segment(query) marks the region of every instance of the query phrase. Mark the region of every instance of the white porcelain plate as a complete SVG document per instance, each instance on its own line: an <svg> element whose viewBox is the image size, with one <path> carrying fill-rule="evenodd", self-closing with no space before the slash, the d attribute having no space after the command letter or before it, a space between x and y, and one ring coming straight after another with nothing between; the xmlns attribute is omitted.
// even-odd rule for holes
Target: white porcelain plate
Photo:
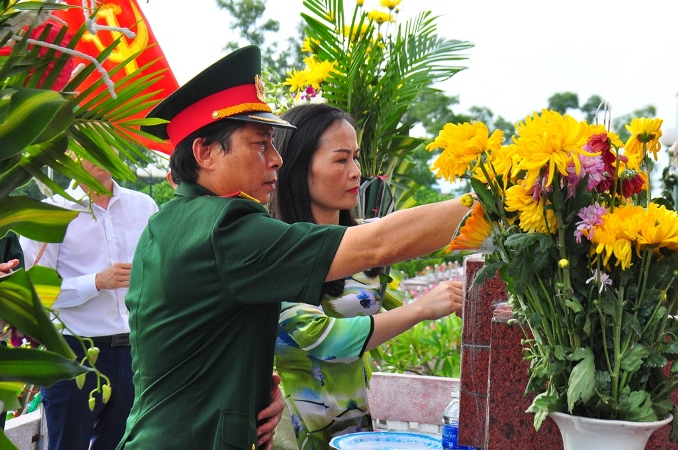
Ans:
<svg viewBox="0 0 678 450"><path fill-rule="evenodd" d="M338 450L440 450L442 447L441 438L418 433L406 432L362 432L352 434L334 437L330 442L331 448Z"/></svg>

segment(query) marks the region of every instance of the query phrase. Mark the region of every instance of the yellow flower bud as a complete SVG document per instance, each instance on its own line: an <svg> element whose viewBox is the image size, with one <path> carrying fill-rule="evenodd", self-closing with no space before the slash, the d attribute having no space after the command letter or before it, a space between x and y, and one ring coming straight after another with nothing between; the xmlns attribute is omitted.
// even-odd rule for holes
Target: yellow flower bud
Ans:
<svg viewBox="0 0 678 450"><path fill-rule="evenodd" d="M85 373L78 375L75 379L76 384L78 388L78 389L82 389L84 386L86 378L86 373Z"/></svg>
<svg viewBox="0 0 678 450"><path fill-rule="evenodd" d="M107 403L110 398L111 394L111 389L110 385L106 384L105 383L102 387L102 395L103 403Z"/></svg>
<svg viewBox="0 0 678 450"><path fill-rule="evenodd" d="M468 193L461 195L460 202L460 204L465 207L470 207L473 205L474 199L472 195Z"/></svg>
<svg viewBox="0 0 678 450"><path fill-rule="evenodd" d="M568 267L569 267L569 262L567 259L563 258L564 259L559 260L558 265L560 268L564 269Z"/></svg>
<svg viewBox="0 0 678 450"><path fill-rule="evenodd" d="M100 349L97 347L92 347L87 350L87 357L92 365L96 363Z"/></svg>
<svg viewBox="0 0 678 450"><path fill-rule="evenodd" d="M96 402L95 398L91 397L90 397L88 402L89 408L92 411L94 411L96 403Z"/></svg>

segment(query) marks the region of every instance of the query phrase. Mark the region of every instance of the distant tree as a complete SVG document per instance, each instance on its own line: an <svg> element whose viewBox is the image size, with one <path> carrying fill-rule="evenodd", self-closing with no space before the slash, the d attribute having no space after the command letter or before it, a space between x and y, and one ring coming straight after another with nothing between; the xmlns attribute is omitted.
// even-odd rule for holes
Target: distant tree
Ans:
<svg viewBox="0 0 678 450"><path fill-rule="evenodd" d="M473 121L477 121L482 122L491 127L493 124L493 119L494 113L487 107L473 106L469 108L469 114L472 118Z"/></svg>
<svg viewBox="0 0 678 450"><path fill-rule="evenodd" d="M603 99L599 96L594 94L579 108L582 112L584 114L585 118L589 124L595 123L596 117L596 113L601 105ZM602 117L599 119L602 120Z"/></svg>
<svg viewBox="0 0 678 450"><path fill-rule="evenodd" d="M501 116L498 116L494 121L493 125L495 129L498 129L504 132L504 142L505 144L509 143L511 138L515 133L515 127L513 123L508 121Z"/></svg>
<svg viewBox="0 0 678 450"><path fill-rule="evenodd" d="M562 93L556 93L548 99L548 109L559 112L561 114L566 114L568 109L579 109L579 102L577 94L570 92L564 92Z"/></svg>
<svg viewBox="0 0 678 450"><path fill-rule="evenodd" d="M262 63L264 67L268 67L277 77L284 80L287 72L293 68L302 66L303 56L301 52L301 44L303 40L303 25L301 21L297 29L299 35L288 38L286 48L281 48L278 40L273 40L269 43L266 39L267 34L279 32L280 22L274 19L262 20L266 9L266 0L216 0L217 6L229 12L233 20L231 27L239 32L241 41L230 41L225 45L224 50L229 52L248 44L258 45L262 51Z"/></svg>
<svg viewBox="0 0 678 450"><path fill-rule="evenodd" d="M424 148L416 148L416 149L408 153L408 157L417 164L408 175L416 181L419 185L430 187L436 183L436 178L434 174L430 169L432 164L431 160L439 154L439 151L430 152Z"/></svg>
<svg viewBox="0 0 678 450"><path fill-rule="evenodd" d="M436 89L429 89L417 99L403 119L414 125L420 124L426 132L427 136L436 136L446 123L456 124L473 121L481 121L487 124L490 131L497 129L504 131L507 140L516 132L512 123L499 116L495 119L493 113L488 107L472 106L467 113L456 114L451 108L459 103L459 96L449 96Z"/></svg>
<svg viewBox="0 0 678 450"><path fill-rule="evenodd" d="M419 124L425 129L427 136L436 136L446 123L461 123L472 120L471 115L458 115L451 110L453 106L459 104L459 100L458 96L449 96L437 89L428 89L420 95L403 118L403 122L415 125Z"/></svg>

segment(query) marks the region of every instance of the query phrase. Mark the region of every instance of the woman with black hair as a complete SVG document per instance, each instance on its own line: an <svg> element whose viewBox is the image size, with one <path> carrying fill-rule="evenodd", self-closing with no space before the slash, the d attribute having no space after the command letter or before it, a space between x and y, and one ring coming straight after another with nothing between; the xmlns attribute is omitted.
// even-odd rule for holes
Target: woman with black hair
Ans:
<svg viewBox="0 0 678 450"><path fill-rule="evenodd" d="M380 276L383 268L373 268L346 278L327 282L321 306L291 302L282 304L276 348L276 368L282 379L282 386L297 438L299 449L327 450L332 437L353 432L373 430L367 396L367 378L362 356L367 351L373 349L423 320L439 318L454 313L461 313L462 285L456 282L444 282L413 303L379 314L383 302ZM269 203L269 211L272 216L288 223L304 222L350 226L358 225L351 212L358 202L358 190L360 182L359 152L353 119L340 109L324 104L309 104L292 108L280 117L296 126L297 130L277 128L274 132L275 144L284 161L278 175L278 186Z"/></svg>

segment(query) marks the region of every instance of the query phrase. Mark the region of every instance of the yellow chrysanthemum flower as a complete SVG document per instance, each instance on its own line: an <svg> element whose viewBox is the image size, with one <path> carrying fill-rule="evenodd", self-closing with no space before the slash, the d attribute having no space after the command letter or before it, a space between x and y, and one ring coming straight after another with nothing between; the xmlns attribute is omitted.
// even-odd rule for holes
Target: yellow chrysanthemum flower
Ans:
<svg viewBox="0 0 678 450"><path fill-rule="evenodd" d="M545 209L546 200L540 197L539 201L535 201L532 195L525 188L523 183L512 186L506 190L505 209L509 212L519 212L520 228L525 232L537 232L545 234L552 234L557 232L557 219L552 209Z"/></svg>
<svg viewBox="0 0 678 450"><path fill-rule="evenodd" d="M640 224L640 228L638 242L642 247L649 246L653 248L660 248L665 247L673 251L678 250L678 213L667 209L651 202L645 213L645 217Z"/></svg>
<svg viewBox="0 0 678 450"><path fill-rule="evenodd" d="M369 26L368 24L363 24L360 28L355 25L345 25L343 31L343 36L348 36L351 42L354 42L367 33Z"/></svg>
<svg viewBox="0 0 678 450"><path fill-rule="evenodd" d="M514 143L507 146L501 146L498 150L494 150L488 154L486 168L490 177L490 181L495 181L500 175L502 180L502 186L498 186L503 189L506 187L509 181L515 182L515 178L512 174L512 169L517 157L517 147ZM472 174L473 178L477 179L485 184L490 184L479 166L477 166Z"/></svg>
<svg viewBox="0 0 678 450"><path fill-rule="evenodd" d="M304 61L308 67L306 85L312 86L316 90L320 89L320 84L328 77L334 66L334 63L329 61L320 61L314 57L308 57L304 59Z"/></svg>
<svg viewBox="0 0 678 450"><path fill-rule="evenodd" d="M356 2L358 6L363 6L364 2L364 0L357 0Z"/></svg>
<svg viewBox="0 0 678 450"><path fill-rule="evenodd" d="M387 12L376 10L372 10L367 15L368 19L375 22L380 25L386 22L394 22L393 16Z"/></svg>
<svg viewBox="0 0 678 450"><path fill-rule="evenodd" d="M455 237L446 250L448 252L455 250L474 250L479 248L485 239L491 235L492 229L492 225L487 219L481 204L476 202L469 216L461 227L457 236Z"/></svg>
<svg viewBox="0 0 678 450"><path fill-rule="evenodd" d="M313 49L313 46L318 46L320 43L320 41L316 39L311 39L310 37L306 37L303 42L302 46L301 47L301 51L304 53L315 53Z"/></svg>
<svg viewBox="0 0 678 450"><path fill-rule="evenodd" d="M391 10L395 9L401 2L401 0L380 0L381 6L382 6L387 8Z"/></svg>
<svg viewBox="0 0 678 450"><path fill-rule="evenodd" d="M621 265L622 270L630 267L635 243L638 241L643 223L647 221L646 211L643 207L630 204L618 206L614 211L602 215L600 225L594 227L591 239L593 253L602 256L603 264L607 266L610 258L614 256L616 260L615 265Z"/></svg>
<svg viewBox="0 0 678 450"><path fill-rule="evenodd" d="M662 135L661 126L664 120L657 118L634 118L629 125L624 126L631 133L631 137L627 141L624 147L626 155L640 154L643 157L643 143L647 152L652 152L655 160L657 160L657 152L662 149L659 139Z"/></svg>
<svg viewBox="0 0 678 450"><path fill-rule="evenodd" d="M290 86L290 92L298 92L304 89L309 85L308 81L309 71L307 70L299 71L294 68L292 72L287 71L288 77L283 84Z"/></svg>
<svg viewBox="0 0 678 450"><path fill-rule="evenodd" d="M516 127L517 132L520 136L515 142L518 147L520 156L520 169L527 172L525 180L528 186L532 186L544 167L548 167L548 178L545 186L551 186L556 169L561 175L566 176L568 164L574 163L577 175L581 168L580 160L577 154L583 153L582 148L588 138L588 125L584 122L580 122L568 115L562 115L554 111L542 110L541 116L535 113L533 117L528 116L524 122L519 123Z"/></svg>
<svg viewBox="0 0 678 450"><path fill-rule="evenodd" d="M451 181L462 175L468 170L473 170L476 163L480 161L483 154L499 151L503 140L503 132L496 129L490 137L488 127L480 121L475 123L451 124L446 124L440 132L437 138L425 148L430 151L437 148L442 148L443 152L435 161L432 170L437 171L437 176L446 178Z"/></svg>

